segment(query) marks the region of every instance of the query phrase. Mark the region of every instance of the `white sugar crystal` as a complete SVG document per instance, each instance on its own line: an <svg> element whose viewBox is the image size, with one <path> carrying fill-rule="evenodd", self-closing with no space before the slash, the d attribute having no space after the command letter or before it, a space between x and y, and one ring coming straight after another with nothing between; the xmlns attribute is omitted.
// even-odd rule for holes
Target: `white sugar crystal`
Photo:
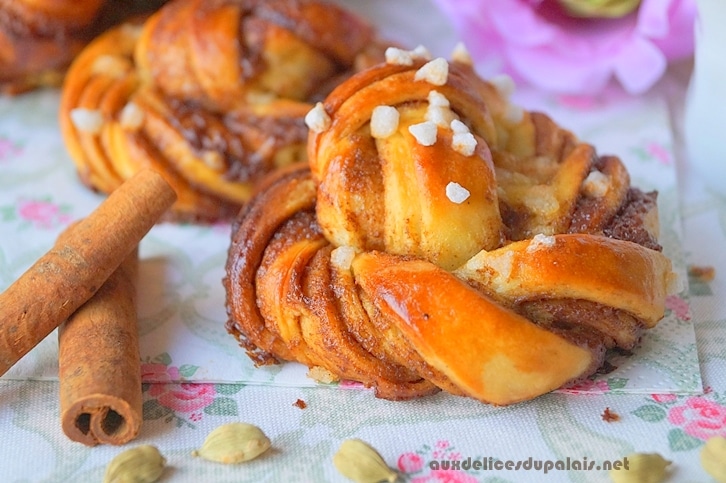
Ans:
<svg viewBox="0 0 726 483"><path fill-rule="evenodd" d="M413 64L413 57L410 51L407 51L399 48L393 47L388 47L385 52L385 59L387 64L398 65L402 65L409 66Z"/></svg>
<svg viewBox="0 0 726 483"><path fill-rule="evenodd" d="M82 108L75 108L70 111L70 117L74 126L80 131L91 134L99 134L103 125L104 121L102 113L98 110Z"/></svg>
<svg viewBox="0 0 726 483"><path fill-rule="evenodd" d="M598 198L604 196L607 192L609 188L609 177L600 171L591 171L583 182L582 186L583 192L587 197Z"/></svg>
<svg viewBox="0 0 726 483"><path fill-rule="evenodd" d="M502 97L509 98L514 92L516 87L515 83L512 78L508 75L504 74L500 74L491 78L489 82L494 85L494 86Z"/></svg>
<svg viewBox="0 0 726 483"><path fill-rule="evenodd" d="M489 268L493 269L499 276L506 280L511 276L512 272L513 265L514 259L514 253L511 251L506 251L503 255L496 257L492 258L489 262Z"/></svg>
<svg viewBox="0 0 726 483"><path fill-rule="evenodd" d="M553 236L549 236L542 234L537 234L532 238L528 247L527 248L527 252L533 252L540 249L547 248L551 248L555 246L556 242L556 238Z"/></svg>
<svg viewBox="0 0 726 483"><path fill-rule="evenodd" d="M470 156L474 154L475 149L477 145L477 142L473 135L469 132L464 133L454 133L452 140L452 148L456 151L460 153L465 156Z"/></svg>
<svg viewBox="0 0 726 483"><path fill-rule="evenodd" d="M349 246L342 246L336 248L332 250L330 255L331 259L331 264L336 267L342 270L350 270L352 262L356 255L356 252L354 248Z"/></svg>
<svg viewBox="0 0 726 483"><path fill-rule="evenodd" d="M505 119L508 123L513 124L517 124L523 120L524 116L524 110L520 107L513 104L509 104L505 113Z"/></svg>
<svg viewBox="0 0 726 483"><path fill-rule="evenodd" d="M460 204L470 197L470 192L465 188L459 184L455 182L449 182L446 187L446 195L449 200L456 204Z"/></svg>
<svg viewBox="0 0 726 483"><path fill-rule="evenodd" d="M424 64L416 73L414 77L414 81L425 81L431 84L440 86L446 84L448 77L448 62L443 58L439 57Z"/></svg>
<svg viewBox="0 0 726 483"><path fill-rule="evenodd" d="M372 137L379 139L385 139L395 133L398 128L400 115L395 107L382 105L374 108L371 116L370 127Z"/></svg>
<svg viewBox="0 0 726 483"><path fill-rule="evenodd" d="M469 65L473 65L473 61L471 57L470 53L463 42L458 42L455 46L452 52L451 56L452 60L458 62Z"/></svg>
<svg viewBox="0 0 726 483"><path fill-rule="evenodd" d="M450 127L454 133L459 134L469 133L470 131L467 125L461 121L457 119L458 120L454 120L450 123Z"/></svg>
<svg viewBox="0 0 726 483"><path fill-rule="evenodd" d="M450 103L448 99L442 94L435 90L431 90L427 97L428 102L430 106L443 107L449 107Z"/></svg>
<svg viewBox="0 0 726 483"><path fill-rule="evenodd" d="M408 130L415 138L418 143L424 146L430 146L436 143L437 136L437 125L430 121L427 121L422 123L411 125Z"/></svg>
<svg viewBox="0 0 726 483"><path fill-rule="evenodd" d="M144 111L139 108L138 105L133 102L128 102L121 111L119 119L122 128L132 131L138 130L143 124L145 117Z"/></svg>
<svg viewBox="0 0 726 483"><path fill-rule="evenodd" d="M410 50L410 54L414 59L431 60L432 56L429 50L423 45L420 45L411 51Z"/></svg>
<svg viewBox="0 0 726 483"><path fill-rule="evenodd" d="M459 118L457 116L453 111L447 107L441 106L437 106L429 105L425 117L426 120L432 122L438 126L446 128L455 120Z"/></svg>
<svg viewBox="0 0 726 483"><path fill-rule="evenodd" d="M331 124L331 119L321 102L318 102L307 114L305 117L305 122L309 129L315 133L319 133L323 132L329 128Z"/></svg>
<svg viewBox="0 0 726 483"><path fill-rule="evenodd" d="M95 75L102 75L115 78L117 79L122 77L131 70L132 66L129 60L123 57L115 55L109 55L107 54L98 56L94 61L91 67L91 72Z"/></svg>

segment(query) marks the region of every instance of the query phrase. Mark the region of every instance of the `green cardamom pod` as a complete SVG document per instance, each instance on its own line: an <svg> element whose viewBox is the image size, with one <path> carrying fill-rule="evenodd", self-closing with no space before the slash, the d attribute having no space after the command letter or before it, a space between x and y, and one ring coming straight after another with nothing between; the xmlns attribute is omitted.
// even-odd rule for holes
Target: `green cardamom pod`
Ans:
<svg viewBox="0 0 726 483"><path fill-rule="evenodd" d="M344 476L357 483L376 483L385 482L393 483L398 480L398 474L387 465L381 455L367 443L359 439L348 439L343 442L338 451L333 458L333 462L338 471Z"/></svg>
<svg viewBox="0 0 726 483"><path fill-rule="evenodd" d="M660 454L654 453L634 453L624 458L622 467L616 470L614 469L610 471L610 477L614 483L660 483L665 480L668 474L667 469L671 462L663 458Z"/></svg>
<svg viewBox="0 0 726 483"><path fill-rule="evenodd" d="M166 461L157 448L150 445L141 445L122 452L112 459L107 468L104 476L103 483L152 483L158 480L164 471Z"/></svg>
<svg viewBox="0 0 726 483"><path fill-rule="evenodd" d="M192 453L193 456L198 456L211 461L227 464L237 464L254 459L269 449L272 444L269 439L259 427L247 423L238 422L225 424L210 432L203 443L202 447Z"/></svg>
<svg viewBox="0 0 726 483"><path fill-rule="evenodd" d="M726 438L720 436L716 436L708 439L701 451L700 456L701 465L710 476L719 483L726 483Z"/></svg>

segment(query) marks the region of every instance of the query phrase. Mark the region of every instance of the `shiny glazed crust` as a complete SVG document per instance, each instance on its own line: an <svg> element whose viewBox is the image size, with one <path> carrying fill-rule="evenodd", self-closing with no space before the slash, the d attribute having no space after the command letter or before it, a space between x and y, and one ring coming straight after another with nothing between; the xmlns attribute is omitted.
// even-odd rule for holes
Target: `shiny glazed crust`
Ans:
<svg viewBox="0 0 726 483"><path fill-rule="evenodd" d="M60 119L64 139L84 184L106 194L143 166L151 166L163 174L178 192L179 200L172 210L172 218L181 221L212 221L232 218L249 197L256 182L271 171L306 158L307 129L302 120L314 101L323 96L339 81L358 69L382 59L382 47L376 44L372 27L338 7L312 0L241 1L237 0L179 0L169 3L149 18L119 26L96 39L74 60L63 86Z"/></svg>
<svg viewBox="0 0 726 483"><path fill-rule="evenodd" d="M594 373L603 363L606 349L634 349L645 329L654 327L665 313L665 299L673 278L670 261L659 251L656 196L631 187L627 171L617 157L603 157L542 114L522 111L508 101L506 85L481 80L466 61L447 62L445 78L422 76L434 61L420 57L409 64L381 64L350 78L315 108L309 142L309 169L304 164L270 178L238 216L233 231L224 283L227 292L228 328L258 365L293 359L342 379L352 379L374 387L379 398L404 399L443 390L500 406L527 400ZM381 125L372 119L380 105L398 112ZM427 121L434 122L434 141L416 131Z"/></svg>

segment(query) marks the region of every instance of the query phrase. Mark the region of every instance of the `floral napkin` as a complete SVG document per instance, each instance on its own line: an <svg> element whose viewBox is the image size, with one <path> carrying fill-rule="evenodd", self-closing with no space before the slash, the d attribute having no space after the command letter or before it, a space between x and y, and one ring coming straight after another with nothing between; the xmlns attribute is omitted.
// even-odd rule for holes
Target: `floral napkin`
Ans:
<svg viewBox="0 0 726 483"><path fill-rule="evenodd" d="M539 94L533 91L516 92L515 99L523 108L542 110L603 153L619 155L629 168L633 184L647 190L658 189L661 224L661 241L682 282L680 292L669 297L666 317L654 330L649 331L631 357L615 356L609 360L616 370L567 390L572 391L606 392L693 393L703 391L687 295L675 165L666 107L659 98L646 96L636 99L618 95L582 98ZM256 369L225 329L226 316L223 277L231 226L225 223L209 226L161 224L153 228L140 244L139 329L145 382L186 381L257 384L300 387L316 385L302 365L293 363ZM91 191L81 184L61 139L56 117L59 97L57 91L41 91L18 97L0 99L0 290L6 288L52 245L57 235L69 223L88 214L104 199ZM448 56L458 39L431 15L431 24L401 25L405 18L396 15L397 2L375 2L378 7L392 12L377 12L385 31L387 19L396 19L392 37L405 44L417 45L428 31L427 46L435 55ZM2 379L57 379L57 334L52 334L11 369ZM365 10L367 4L347 1L345 5Z"/></svg>

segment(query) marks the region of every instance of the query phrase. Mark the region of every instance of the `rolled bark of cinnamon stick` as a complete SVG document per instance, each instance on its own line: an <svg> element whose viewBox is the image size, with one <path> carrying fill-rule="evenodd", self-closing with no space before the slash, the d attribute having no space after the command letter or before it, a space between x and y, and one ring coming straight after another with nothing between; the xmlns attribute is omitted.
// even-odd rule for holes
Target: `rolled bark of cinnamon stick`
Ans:
<svg viewBox="0 0 726 483"><path fill-rule="evenodd" d="M135 438L138 434L142 421L142 392L136 304L136 283L138 267L138 251L134 250L102 286L97 293L60 325L58 334L59 348L59 378L61 423L64 433L72 440L91 446L101 443L121 445Z"/></svg>
<svg viewBox="0 0 726 483"><path fill-rule="evenodd" d="M69 230L63 240L43 256L0 295L0 376L63 322L84 303L92 297L172 204L177 195L161 175L149 169L139 172L120 186L90 214Z"/></svg>

